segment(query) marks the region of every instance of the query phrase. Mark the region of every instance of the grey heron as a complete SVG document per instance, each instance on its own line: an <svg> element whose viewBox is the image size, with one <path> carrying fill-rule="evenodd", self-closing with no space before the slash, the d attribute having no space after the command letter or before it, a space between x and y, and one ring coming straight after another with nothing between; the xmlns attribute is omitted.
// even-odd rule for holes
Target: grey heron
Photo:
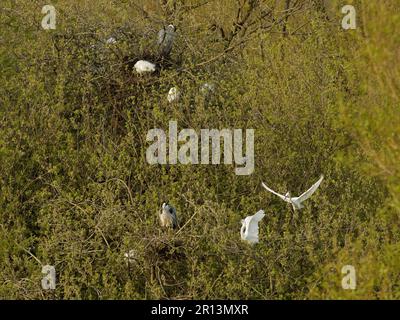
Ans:
<svg viewBox="0 0 400 320"><path fill-rule="evenodd" d="M159 212L160 223L162 227L176 228L178 225L177 220L176 209L167 203L163 203L162 208L160 214Z"/></svg>
<svg viewBox="0 0 400 320"><path fill-rule="evenodd" d="M176 35L175 26L171 24L166 27L163 28L159 31L158 36L157 44L158 44L161 56L168 56L171 52Z"/></svg>

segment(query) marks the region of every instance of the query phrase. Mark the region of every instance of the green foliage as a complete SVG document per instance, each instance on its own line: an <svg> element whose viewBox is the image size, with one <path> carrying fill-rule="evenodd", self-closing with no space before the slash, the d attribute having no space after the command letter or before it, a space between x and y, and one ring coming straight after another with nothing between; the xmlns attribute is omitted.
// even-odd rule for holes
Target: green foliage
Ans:
<svg viewBox="0 0 400 320"><path fill-rule="evenodd" d="M45 31L40 28L41 6L40 2L2 1L0 15L5 42L0 54L0 196L0 297L11 299L225 299L398 298L399 227L398 114L399 70L393 53L398 51L399 38L395 30L400 14L390 8L396 2L388 0L386 9L362 0L358 2L363 20L360 30L344 32L340 27L340 1L332 1L329 10L318 1L304 0L286 18L282 0L269 15L264 15L276 1L215 1L197 7L198 1L167 1L94 1L61 0L54 3L58 11L57 30ZM154 128L168 130L169 120L178 120L178 129L255 128L255 172L250 176L236 176L232 165L149 165L145 159L147 131ZM170 58L159 62L162 70L151 76L139 76L131 69L134 59L157 59L156 35L159 29L172 20L178 27L178 36ZM261 180L280 192L301 193L321 175L325 175L324 182L302 211L293 213L290 207L261 188ZM260 243L252 247L240 241L240 220L260 209L266 210L266 216L260 224ZM157 212L166 199L176 207L181 228L178 232L159 229ZM341 266L352 263L358 272L358 289L351 293L341 288ZM50 292L41 289L41 265L54 265L57 272L57 288ZM182 100L170 105L165 97L173 85L182 91ZM206 97L198 90L205 82L216 84L215 92ZM117 44L108 46L104 41L116 29L119 37ZM130 251L134 253L129 262L123 256Z"/></svg>

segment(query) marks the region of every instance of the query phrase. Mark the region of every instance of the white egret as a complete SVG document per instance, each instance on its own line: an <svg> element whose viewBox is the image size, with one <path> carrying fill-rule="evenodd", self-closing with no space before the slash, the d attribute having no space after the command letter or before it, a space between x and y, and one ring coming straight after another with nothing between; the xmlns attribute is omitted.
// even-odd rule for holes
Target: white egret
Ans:
<svg viewBox="0 0 400 320"><path fill-rule="evenodd" d="M260 210L255 214L251 216L247 216L246 218L241 220L242 226L240 231L241 235L241 239L248 242L252 244L258 243L259 241L259 229L258 224L262 219L265 215L263 210Z"/></svg>
<svg viewBox="0 0 400 320"><path fill-rule="evenodd" d="M310 198L312 194L316 191L322 181L324 177L325 176L321 175L320 179L310 188L305 192L298 197L291 197L291 196L290 192L288 192L284 195L282 195L276 192L268 187L263 183L262 182L262 186L270 192L276 195L285 201L292 204L294 210L300 209L304 207L301 203Z"/></svg>
<svg viewBox="0 0 400 320"><path fill-rule="evenodd" d="M176 228L178 224L177 221L176 209L170 205L166 203L163 203L161 211L159 215L160 221L162 227Z"/></svg>
<svg viewBox="0 0 400 320"><path fill-rule="evenodd" d="M169 103L175 102L175 101L179 100L180 96L180 92L179 91L176 87L172 87L169 91L168 94L167 99Z"/></svg>
<svg viewBox="0 0 400 320"><path fill-rule="evenodd" d="M148 61L144 60L140 60L135 63L134 67L137 73L141 74L146 73L151 73L155 71L156 67L156 65Z"/></svg>

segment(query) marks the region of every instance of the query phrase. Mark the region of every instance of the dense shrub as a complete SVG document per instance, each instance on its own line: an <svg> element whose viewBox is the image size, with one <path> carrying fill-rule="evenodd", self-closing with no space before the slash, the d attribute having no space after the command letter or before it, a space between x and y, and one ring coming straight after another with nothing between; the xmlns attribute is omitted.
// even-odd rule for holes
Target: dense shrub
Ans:
<svg viewBox="0 0 400 320"><path fill-rule="evenodd" d="M362 13L357 31L343 31L340 26L342 1L295 1L295 6L285 11L284 1L273 8L274 1L219 1L197 6L199 1L54 1L58 13L56 30L45 31L40 28L42 1L25 2L6 0L1 6L2 31L0 89L0 297L27 299L191 299L398 298L399 225L398 118L399 89L397 64L399 37L394 30L400 16L395 1L385 1L387 7L362 1L354 3ZM255 128L255 172L248 176L236 176L233 165L149 165L146 161L146 134L152 127L167 130L170 119L178 121L178 129ZM325 174L325 180L303 210L298 212L261 188L261 180L280 192L301 193L321 175ZM252 247L240 240L240 220L262 208L267 214L260 224L260 243ZM156 40L158 30L170 22L177 26L178 36L170 57L163 59L157 52ZM171 231L159 229L157 212L166 199L177 208L181 230ZM358 272L358 289L350 292L341 288L341 266L353 264ZM57 272L57 290L47 292L40 287L41 267L47 264L54 265ZM160 68L154 75L138 76L131 67L137 58L156 61ZM168 104L166 97L171 86L178 86L183 96L178 103ZM205 83L215 84L215 91L206 97L199 89ZM112 35L118 39L117 44L106 44L105 40ZM123 255L130 251L134 254L128 263Z"/></svg>

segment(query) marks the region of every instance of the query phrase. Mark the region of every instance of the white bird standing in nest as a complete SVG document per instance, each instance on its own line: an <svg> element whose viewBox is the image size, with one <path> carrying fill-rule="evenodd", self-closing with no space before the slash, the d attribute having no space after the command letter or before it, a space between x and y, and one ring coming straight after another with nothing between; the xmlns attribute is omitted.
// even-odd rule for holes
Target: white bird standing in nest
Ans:
<svg viewBox="0 0 400 320"><path fill-rule="evenodd" d="M161 56L168 56L170 53L172 49L176 34L174 25L171 24L166 27L163 28L159 31L158 36L157 44L159 45L160 51Z"/></svg>
<svg viewBox="0 0 400 320"><path fill-rule="evenodd" d="M140 60L136 62L134 66L135 69L138 74L151 73L155 71L156 69L156 65L148 61L144 60Z"/></svg>
<svg viewBox="0 0 400 320"><path fill-rule="evenodd" d="M167 203L163 203L161 211L159 215L160 221L161 226L175 229L178 225L177 220L176 209Z"/></svg>
<svg viewBox="0 0 400 320"><path fill-rule="evenodd" d="M242 226L240 231L241 235L241 239L250 243L250 244L254 244L259 242L259 229L258 224L262 219L265 215L263 210L260 210L255 214L251 216L247 216L246 218L241 220Z"/></svg>
<svg viewBox="0 0 400 320"><path fill-rule="evenodd" d="M325 176L321 175L320 179L310 188L305 192L298 197L291 197L291 196L290 192L288 192L284 195L282 195L267 187L263 182L262 185L265 189L281 198L283 200L291 204L292 204L294 210L299 210L303 208L302 202L306 200L311 197L311 196L317 189L321 183L324 177Z"/></svg>
<svg viewBox="0 0 400 320"><path fill-rule="evenodd" d="M176 102L178 101L180 97L180 93L178 89L176 87L172 87L169 91L168 94L167 99L169 103Z"/></svg>

